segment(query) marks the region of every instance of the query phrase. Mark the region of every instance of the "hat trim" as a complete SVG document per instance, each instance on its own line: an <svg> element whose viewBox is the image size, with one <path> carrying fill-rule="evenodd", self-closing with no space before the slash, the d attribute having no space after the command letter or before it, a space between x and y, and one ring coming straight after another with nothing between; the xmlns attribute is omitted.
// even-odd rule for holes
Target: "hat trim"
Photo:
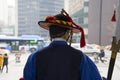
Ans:
<svg viewBox="0 0 120 80"><path fill-rule="evenodd" d="M72 26L72 23L67 21L59 20L48 20L48 22L56 23L65 25Z"/></svg>
<svg viewBox="0 0 120 80"><path fill-rule="evenodd" d="M60 26L65 28L72 29L74 33L80 32L80 30L78 28L74 27L71 25L72 26L60 24L52 22L44 21L39 21L38 23L40 27L45 28L43 29L49 30L49 26L52 25L58 25L60 28Z"/></svg>

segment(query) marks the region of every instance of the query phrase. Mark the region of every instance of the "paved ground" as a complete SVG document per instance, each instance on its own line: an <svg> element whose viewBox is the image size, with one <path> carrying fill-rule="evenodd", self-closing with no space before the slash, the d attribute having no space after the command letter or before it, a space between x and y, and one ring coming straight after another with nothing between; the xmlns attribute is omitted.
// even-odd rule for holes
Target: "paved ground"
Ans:
<svg viewBox="0 0 120 80"><path fill-rule="evenodd" d="M15 60L15 55L10 55L9 58L9 70L7 74L6 72L6 68L4 68L4 70L2 74L0 74L0 80L19 80L19 78L23 76L23 69L27 59L28 55L29 54L23 54L21 57L21 62L20 63L16 63Z"/></svg>
<svg viewBox="0 0 120 80"><path fill-rule="evenodd" d="M103 63L101 62L97 64L96 64L99 70L101 75L105 77L107 77L108 73L109 63L111 55L107 54L106 57L107 62ZM112 76L112 80L120 80L120 74L119 76L120 68L120 53L118 53L117 56L114 67Z"/></svg>
<svg viewBox="0 0 120 80"><path fill-rule="evenodd" d="M20 77L23 76L23 69L27 59L29 55L30 54L22 54L21 58L21 62L19 63L15 63L15 55L13 54L9 56L9 72L8 73L4 72L6 71L5 67L3 72L4 73L0 74L0 80L19 80ZM109 64L109 59L110 55L106 55L106 60L108 61L104 63L100 62L95 65L97 66L99 70L101 75L105 77L107 77L108 70ZM118 54L117 57L114 69L113 74L112 78L113 76L112 80L120 80L120 74L119 76L120 68L120 61L119 63L120 59L120 54ZM93 59L91 56L90 58L93 60Z"/></svg>

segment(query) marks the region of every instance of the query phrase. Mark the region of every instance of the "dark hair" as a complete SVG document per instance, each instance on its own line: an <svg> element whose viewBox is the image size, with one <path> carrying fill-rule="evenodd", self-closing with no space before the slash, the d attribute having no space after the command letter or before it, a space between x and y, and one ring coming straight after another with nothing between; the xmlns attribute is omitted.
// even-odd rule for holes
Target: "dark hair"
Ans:
<svg viewBox="0 0 120 80"><path fill-rule="evenodd" d="M50 25L49 29L50 37L53 38L57 38L62 36L66 33L64 32L68 32L66 31L70 29L67 28L59 27L59 25Z"/></svg>
<svg viewBox="0 0 120 80"><path fill-rule="evenodd" d="M3 54L6 56L7 56L7 53Z"/></svg>

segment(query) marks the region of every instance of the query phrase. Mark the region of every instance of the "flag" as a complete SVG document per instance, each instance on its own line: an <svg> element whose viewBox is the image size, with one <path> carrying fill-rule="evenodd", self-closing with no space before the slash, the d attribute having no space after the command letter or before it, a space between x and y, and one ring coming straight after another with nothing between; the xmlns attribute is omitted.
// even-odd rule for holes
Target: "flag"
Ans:
<svg viewBox="0 0 120 80"><path fill-rule="evenodd" d="M115 9L111 20L112 22L116 22L116 11Z"/></svg>

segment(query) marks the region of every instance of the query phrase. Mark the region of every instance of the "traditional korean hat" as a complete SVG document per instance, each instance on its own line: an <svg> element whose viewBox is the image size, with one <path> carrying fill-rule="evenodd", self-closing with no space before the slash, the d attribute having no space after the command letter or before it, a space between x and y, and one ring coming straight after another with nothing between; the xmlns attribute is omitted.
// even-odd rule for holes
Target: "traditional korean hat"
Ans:
<svg viewBox="0 0 120 80"><path fill-rule="evenodd" d="M75 24L69 15L70 14L66 14L68 13L63 9L62 8L61 14L59 14L52 16L47 16L45 20L46 21L40 21L38 22L39 26L45 29L49 30L49 27L52 25L59 25L55 27L59 27L58 26L60 27L67 28L71 30L71 35L74 33L81 32L81 38L80 43L80 47L84 47L85 45L85 41L84 32L83 28ZM72 36L71 37L72 39Z"/></svg>

